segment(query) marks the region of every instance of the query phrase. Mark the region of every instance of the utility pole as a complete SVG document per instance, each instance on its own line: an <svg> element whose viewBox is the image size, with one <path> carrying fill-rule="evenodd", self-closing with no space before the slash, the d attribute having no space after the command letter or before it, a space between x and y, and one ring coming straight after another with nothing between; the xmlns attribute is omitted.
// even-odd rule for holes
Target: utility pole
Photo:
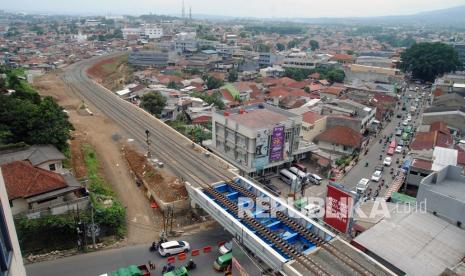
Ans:
<svg viewBox="0 0 465 276"><path fill-rule="evenodd" d="M150 132L147 128L145 131L146 136L147 152L147 158L150 158L151 157L150 146L150 142L149 138L150 136Z"/></svg>
<svg viewBox="0 0 465 276"><path fill-rule="evenodd" d="M91 206L91 222L92 220L91 230L93 246L94 250L96 247L95 236L95 232L96 228L95 230L94 214L94 209L93 204L89 205Z"/></svg>

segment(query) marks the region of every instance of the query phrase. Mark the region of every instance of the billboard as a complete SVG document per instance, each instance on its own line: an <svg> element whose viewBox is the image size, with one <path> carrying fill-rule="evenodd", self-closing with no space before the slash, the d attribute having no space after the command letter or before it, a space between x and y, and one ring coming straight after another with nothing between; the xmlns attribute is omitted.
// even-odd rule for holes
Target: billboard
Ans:
<svg viewBox="0 0 465 276"><path fill-rule="evenodd" d="M258 158L268 156L268 146L269 134L269 130L267 129L260 129L262 130L257 130L256 141L255 154L256 158Z"/></svg>
<svg viewBox="0 0 465 276"><path fill-rule="evenodd" d="M353 206L353 200L351 194L348 192L343 190L342 187L338 187L333 184L329 184L327 187L327 194L325 204L325 210L324 221L335 229L343 233L347 233L349 225L352 210Z"/></svg>
<svg viewBox="0 0 465 276"><path fill-rule="evenodd" d="M272 162L273 162L282 160L283 156L283 150L285 139L284 126L277 126L273 128L269 159L271 163Z"/></svg>

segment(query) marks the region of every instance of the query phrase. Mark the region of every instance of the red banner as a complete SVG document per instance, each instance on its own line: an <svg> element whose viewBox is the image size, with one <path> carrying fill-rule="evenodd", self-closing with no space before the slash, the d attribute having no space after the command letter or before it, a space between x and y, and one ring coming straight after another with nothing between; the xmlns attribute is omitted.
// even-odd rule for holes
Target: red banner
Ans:
<svg viewBox="0 0 465 276"><path fill-rule="evenodd" d="M327 185L327 195L325 205L325 212L324 221L335 229L343 233L347 233L350 220L350 216L352 211L353 203L352 196L347 192L343 190L332 185Z"/></svg>

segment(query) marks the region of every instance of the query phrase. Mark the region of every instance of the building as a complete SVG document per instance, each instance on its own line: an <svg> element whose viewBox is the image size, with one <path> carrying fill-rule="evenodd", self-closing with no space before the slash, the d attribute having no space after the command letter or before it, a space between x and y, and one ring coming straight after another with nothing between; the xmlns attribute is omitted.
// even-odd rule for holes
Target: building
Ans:
<svg viewBox="0 0 465 276"><path fill-rule="evenodd" d="M317 62L317 60L312 57L307 53L301 51L297 49L292 49L291 51L284 56L283 60L282 67L287 68L311 69L315 69Z"/></svg>
<svg viewBox="0 0 465 276"><path fill-rule="evenodd" d="M455 130L459 133L465 133L465 106L439 107L434 107L434 106L425 109L423 113L422 120L422 124L429 125L437 121L441 121L445 123L449 129Z"/></svg>
<svg viewBox="0 0 465 276"><path fill-rule="evenodd" d="M169 56L168 53L159 52L155 51L136 51L134 52L130 52L128 59L128 63L132 65L139 66L144 66L163 67L168 65Z"/></svg>
<svg viewBox="0 0 465 276"><path fill-rule="evenodd" d="M258 62L260 67L269 67L274 65L280 61L281 59L282 61L282 56L279 56L273 53L265 52L260 52Z"/></svg>
<svg viewBox="0 0 465 276"><path fill-rule="evenodd" d="M213 129L213 139L211 147L212 150L247 174L253 176L262 171L266 173L276 173L280 167L287 165L294 160L307 152L301 147L300 132L303 117L266 104L258 104L230 110L213 113L212 121Z"/></svg>
<svg viewBox="0 0 465 276"><path fill-rule="evenodd" d="M0 271L1 275L12 276L26 276L26 271L23 262L23 260L17 236L14 222L8 199L2 172L0 167L0 233L1 237L0 242L1 243L0 250Z"/></svg>
<svg viewBox="0 0 465 276"><path fill-rule="evenodd" d="M349 127L343 126L335 126L329 128L315 137L314 140L318 147L328 152L334 153L342 155L352 155L362 147L363 137L360 133L356 131Z"/></svg>
<svg viewBox="0 0 465 276"><path fill-rule="evenodd" d="M64 171L62 162L67 158L52 145L34 145L32 146L20 149L1 151L0 154L0 165L11 163L17 161L27 160L35 167L59 173L63 173Z"/></svg>
<svg viewBox="0 0 465 276"><path fill-rule="evenodd" d="M352 242L354 246L384 265L397 275L461 275L459 274L444 274L442 273L451 270L463 261L465 254L465 230L424 210L424 205L396 205L390 208L391 203L385 203L392 211L373 226L356 237ZM382 207L378 206L377 212ZM430 204L428 199L426 205Z"/></svg>
<svg viewBox="0 0 465 276"><path fill-rule="evenodd" d="M465 68L465 43L457 43L453 45L455 46L454 47L458 53L460 59L462 63L462 68Z"/></svg>
<svg viewBox="0 0 465 276"><path fill-rule="evenodd" d="M440 147L435 147L431 155L428 153L421 153L425 156L420 156L413 159L408 171L406 178L406 184L413 186L419 186L422 180L433 172L437 172L450 165L456 166L460 166L465 167L465 153L456 149Z"/></svg>
<svg viewBox="0 0 465 276"><path fill-rule="evenodd" d="M264 69L260 69L260 75L265 78L267 77L276 78L280 78L284 76L285 72L285 70L280 66L275 65L275 66L263 68Z"/></svg>
<svg viewBox="0 0 465 276"><path fill-rule="evenodd" d="M375 56L358 56L355 63L358 64L368 66L378 67L387 68L393 68L394 65L392 60L388 58L386 58Z"/></svg>
<svg viewBox="0 0 465 276"><path fill-rule="evenodd" d="M40 168L35 167L28 161L16 161L11 163L1 165L5 184L12 213L15 215L22 213L27 213L33 217L40 216L40 212L44 210L50 211L53 215L62 213L79 208L83 208L87 207L88 197L81 197L83 187L76 180L70 173L60 174Z"/></svg>
<svg viewBox="0 0 465 276"><path fill-rule="evenodd" d="M301 133L302 139L306 140L304 141L312 142L315 137L321 133L326 129L326 120L327 116L323 116L311 111L309 111L302 114L302 124Z"/></svg>
<svg viewBox="0 0 465 276"><path fill-rule="evenodd" d="M417 202L427 202L426 207L427 211L450 221L459 227L464 228L465 216L465 177L463 174L463 167L451 165L449 165L427 176L421 181L417 196Z"/></svg>
<svg viewBox="0 0 465 276"><path fill-rule="evenodd" d="M403 75L399 69L379 67L362 65L358 64L351 64L349 68L345 70L346 76L346 81L351 82L357 79L368 82L393 83L401 83Z"/></svg>

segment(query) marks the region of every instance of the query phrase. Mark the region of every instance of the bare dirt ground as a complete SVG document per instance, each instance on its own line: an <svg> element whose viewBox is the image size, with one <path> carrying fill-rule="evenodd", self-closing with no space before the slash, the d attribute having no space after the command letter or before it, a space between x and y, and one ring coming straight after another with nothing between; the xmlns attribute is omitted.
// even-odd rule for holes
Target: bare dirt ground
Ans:
<svg viewBox="0 0 465 276"><path fill-rule="evenodd" d="M162 221L161 214L151 208L148 200L137 186L127 167L122 155L122 144L126 139L125 132L121 129L112 121L107 118L90 105L89 107L95 115L91 116L85 116L78 114L76 110L82 102L75 94L67 88L60 79L57 73L52 73L36 79L34 85L42 96L51 96L57 100L59 104L67 110L71 122L74 126L76 130L74 134L76 139L85 141L93 146L98 154L99 159L106 179L114 188L122 202L127 208L127 226L128 230L127 241L128 244L148 243L158 238L158 234L162 227L159 223ZM74 169L77 177L85 175L85 169L78 166ZM77 155L73 157L72 163L78 164L82 160L82 156ZM79 147L79 143L71 143L72 152L76 152Z"/></svg>

